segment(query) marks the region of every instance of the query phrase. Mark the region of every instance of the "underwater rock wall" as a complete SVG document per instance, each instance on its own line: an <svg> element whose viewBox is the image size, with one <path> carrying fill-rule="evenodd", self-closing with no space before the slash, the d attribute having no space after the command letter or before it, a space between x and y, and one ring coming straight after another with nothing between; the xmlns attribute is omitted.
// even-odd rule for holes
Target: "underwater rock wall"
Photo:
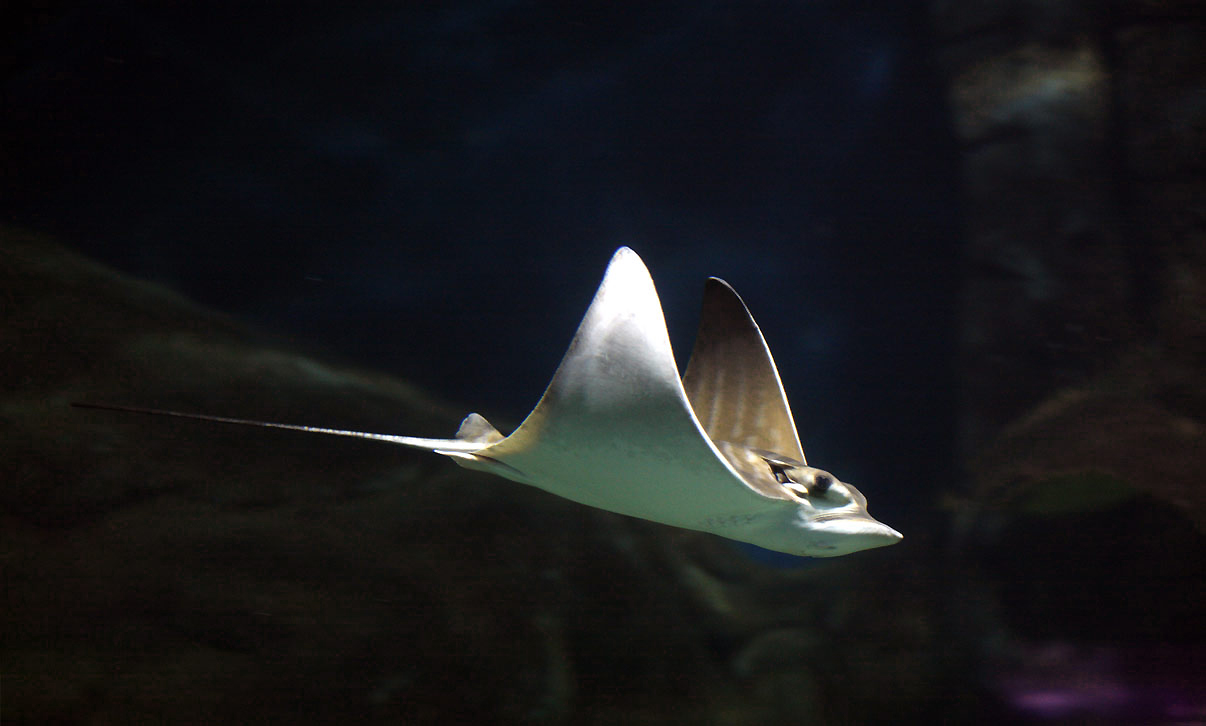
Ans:
<svg viewBox="0 0 1206 726"><path fill-rule="evenodd" d="M1029 485L1054 477L1098 472L1130 483L1177 507L1201 527L1206 521L1206 489L1199 485L1206 449L1206 183L1200 154L1206 143L1206 75L1199 61L1206 38L1200 3L935 3L931 5L938 42L937 57L948 79L952 124L961 143L968 233L962 319L962 447L980 497L1010 498Z"/></svg>
<svg viewBox="0 0 1206 726"><path fill-rule="evenodd" d="M1206 651L1199 625L1206 573L1206 224L1206 65L1206 6L1193 2L942 2L930 2L938 62L948 80L951 121L961 147L967 231L961 338L961 431L966 480L950 497L951 529L946 569L953 575L947 598L964 613L949 622L953 639L972 646L969 666L1014 715L1055 723L1178 723L1203 719L1201 654Z"/></svg>
<svg viewBox="0 0 1206 726"><path fill-rule="evenodd" d="M964 294L963 345L966 452L978 451L1006 425L1062 389L1082 385L1110 371L1143 347L1173 366L1201 367L1206 345L1203 290L1204 183L1199 155L1206 142L1206 76L1199 61L1206 35L1200 3L936 2L931 4L937 43L936 56L947 78L953 126L961 145L968 235ZM1202 420L1199 397L1191 414Z"/></svg>

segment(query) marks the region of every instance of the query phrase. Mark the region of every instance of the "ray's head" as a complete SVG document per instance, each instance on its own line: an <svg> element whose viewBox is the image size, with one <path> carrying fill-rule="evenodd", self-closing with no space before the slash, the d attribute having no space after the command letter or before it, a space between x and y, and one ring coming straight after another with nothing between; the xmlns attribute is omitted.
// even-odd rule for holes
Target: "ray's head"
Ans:
<svg viewBox="0 0 1206 726"><path fill-rule="evenodd" d="M783 500L786 505L778 509L767 526L760 527L747 539L752 543L773 550L802 556L833 557L897 543L903 538L899 532L873 518L867 511L867 500L857 488L838 479L830 473L780 454L728 442L717 442L717 448L747 483L768 498Z"/></svg>
<svg viewBox="0 0 1206 726"><path fill-rule="evenodd" d="M796 554L818 557L837 556L898 543L903 537L899 532L875 519L868 513L866 498L853 485L842 482L828 472L805 465L781 470L781 484L792 496L796 505L785 527L779 528L784 537L783 548Z"/></svg>

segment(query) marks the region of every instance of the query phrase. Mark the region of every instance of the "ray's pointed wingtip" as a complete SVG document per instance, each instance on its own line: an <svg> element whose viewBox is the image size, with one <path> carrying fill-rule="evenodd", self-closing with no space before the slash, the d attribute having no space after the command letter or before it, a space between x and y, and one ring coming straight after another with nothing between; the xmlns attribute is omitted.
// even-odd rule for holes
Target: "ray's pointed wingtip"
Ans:
<svg viewBox="0 0 1206 726"><path fill-rule="evenodd" d="M641 257L628 246L621 246L614 252L605 272L604 281L612 280L633 282L637 280L647 280L652 286L652 280L650 272Z"/></svg>

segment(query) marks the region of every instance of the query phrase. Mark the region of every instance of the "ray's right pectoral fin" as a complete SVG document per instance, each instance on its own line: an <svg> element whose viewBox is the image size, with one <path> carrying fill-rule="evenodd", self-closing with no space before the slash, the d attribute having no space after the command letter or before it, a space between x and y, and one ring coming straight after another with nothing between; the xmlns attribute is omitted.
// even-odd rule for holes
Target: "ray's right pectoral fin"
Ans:
<svg viewBox="0 0 1206 726"><path fill-rule="evenodd" d="M494 459L484 453L490 446L503 440L505 436L478 413L470 413L462 422L456 434L456 440L471 443L483 444L483 448L473 452L442 449L435 448L433 452L447 456L462 467L489 473L518 482L527 483L526 477L517 469Z"/></svg>

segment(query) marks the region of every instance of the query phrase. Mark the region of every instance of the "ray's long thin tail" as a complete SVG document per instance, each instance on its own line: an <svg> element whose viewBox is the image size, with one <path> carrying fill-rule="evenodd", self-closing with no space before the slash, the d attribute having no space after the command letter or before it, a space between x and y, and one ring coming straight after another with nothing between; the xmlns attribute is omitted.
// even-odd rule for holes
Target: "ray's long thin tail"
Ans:
<svg viewBox="0 0 1206 726"><path fill-rule="evenodd" d="M441 439L413 437L319 427L297 424L278 423L230 417L140 407L80 402L72 402L71 407L104 410L173 417L229 424L281 429L338 436L367 439L386 442L423 450L441 452L464 452L471 453L484 447L482 442L457 438L451 439Z"/></svg>

